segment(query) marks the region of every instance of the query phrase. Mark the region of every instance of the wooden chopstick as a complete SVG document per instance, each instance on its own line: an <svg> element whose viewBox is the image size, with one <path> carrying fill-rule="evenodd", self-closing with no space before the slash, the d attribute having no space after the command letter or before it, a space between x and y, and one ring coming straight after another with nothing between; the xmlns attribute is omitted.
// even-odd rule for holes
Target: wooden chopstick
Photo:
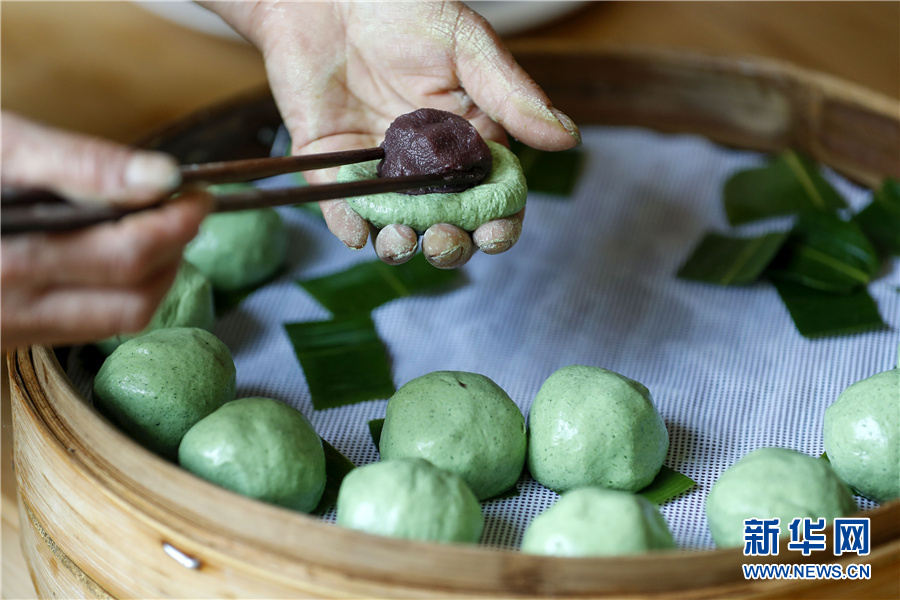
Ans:
<svg viewBox="0 0 900 600"><path fill-rule="evenodd" d="M268 190L257 190L214 197L214 212L224 212L314 202L323 200L419 189L435 184L454 184L463 181L442 175L422 175L390 178L381 178L351 182ZM63 231L77 229L107 221L113 221L128 215L157 207L159 204L132 209L123 209L103 207L86 207L65 202L33 204L5 204L0 219L0 233L9 234L42 231Z"/></svg>
<svg viewBox="0 0 900 600"><path fill-rule="evenodd" d="M306 155L248 159L231 161L184 165L180 168L183 187L200 183L209 184L244 182L294 172L334 167L349 164L381 159L384 157L384 150L380 147Z"/></svg>

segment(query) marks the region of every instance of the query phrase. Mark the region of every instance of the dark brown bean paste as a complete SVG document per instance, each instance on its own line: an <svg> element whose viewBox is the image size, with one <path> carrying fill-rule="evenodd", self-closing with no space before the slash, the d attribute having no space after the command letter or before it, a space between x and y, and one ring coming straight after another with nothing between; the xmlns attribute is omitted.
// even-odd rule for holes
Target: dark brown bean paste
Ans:
<svg viewBox="0 0 900 600"><path fill-rule="evenodd" d="M492 153L475 128L466 119L449 112L426 107L397 117L387 129L382 147L385 151L385 157L378 165L377 172L380 177L392 177L408 175L444 174L450 177L464 179L462 183L448 184L404 192L413 195L438 192L445 193L459 192L470 188L481 182L490 174L492 167Z"/></svg>

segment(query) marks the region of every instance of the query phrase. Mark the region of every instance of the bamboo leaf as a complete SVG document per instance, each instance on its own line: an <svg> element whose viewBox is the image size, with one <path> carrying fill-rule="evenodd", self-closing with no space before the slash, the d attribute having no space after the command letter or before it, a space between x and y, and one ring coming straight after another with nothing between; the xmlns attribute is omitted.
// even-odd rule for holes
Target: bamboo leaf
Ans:
<svg viewBox="0 0 900 600"><path fill-rule="evenodd" d="M689 490L697 484L688 477L664 465L663 465L659 472L650 485L649 485L637 493L643 496L655 504L660 505L668 501Z"/></svg>
<svg viewBox="0 0 900 600"><path fill-rule="evenodd" d="M813 161L793 151L787 151L777 156L765 167L741 171L733 175L726 181L723 193L726 213L730 224L735 225L775 216L814 211L833 213L839 208L846 207L846 203L837 191L824 179Z"/></svg>
<svg viewBox="0 0 900 600"><path fill-rule="evenodd" d="M679 278L726 285L738 285L752 283L760 276L772 260L787 238L787 232L777 232L753 238L734 238L712 233L706 235L677 274Z"/></svg>
<svg viewBox="0 0 900 600"><path fill-rule="evenodd" d="M380 451L380 441L385 419L381 418L368 421L368 425L371 437L376 449Z"/></svg>
<svg viewBox="0 0 900 600"><path fill-rule="evenodd" d="M529 190L563 197L572 195L584 162L584 154L580 149L575 149L558 152L546 152L532 148L520 142L513 140L509 146L519 159Z"/></svg>
<svg viewBox="0 0 900 600"><path fill-rule="evenodd" d="M421 253L407 263L396 266L389 266L379 261L361 263L343 271L320 278L297 282L310 294L336 317L355 314L368 313L373 309L391 300L437 289L457 281L462 277L458 270L445 270L437 269L430 265Z"/></svg>
<svg viewBox="0 0 900 600"><path fill-rule="evenodd" d="M877 252L867 237L856 223L842 220L838 216L821 213L808 213L800 216L788 242L770 266L767 274L774 278L797 282L816 289L841 293L848 293L854 289L869 282L880 269L880 263Z"/></svg>
<svg viewBox="0 0 900 600"><path fill-rule="evenodd" d="M321 499L313 513L319 515L326 513L336 502L340 486L345 476L355 467L354 463L346 457L335 448L325 439L321 438L325 456L326 478L326 485Z"/></svg>
<svg viewBox="0 0 900 600"><path fill-rule="evenodd" d="M856 222L879 249L886 254L893 255L900 255L900 180L886 179L883 183L882 187L873 194L872 202L853 218Z"/></svg>
<svg viewBox="0 0 900 600"><path fill-rule="evenodd" d="M804 337L813 338L854 333L881 328L885 325L880 315L876 304L864 286L849 294L838 295L816 290L791 281L775 281L775 286L782 300L787 307L797 329Z"/></svg>
<svg viewBox="0 0 900 600"><path fill-rule="evenodd" d="M289 323L284 326L305 375L311 393L314 409L319 410L352 404L359 402L390 397L396 390L391 375L387 353L371 319L368 315L355 315L322 322Z"/></svg>

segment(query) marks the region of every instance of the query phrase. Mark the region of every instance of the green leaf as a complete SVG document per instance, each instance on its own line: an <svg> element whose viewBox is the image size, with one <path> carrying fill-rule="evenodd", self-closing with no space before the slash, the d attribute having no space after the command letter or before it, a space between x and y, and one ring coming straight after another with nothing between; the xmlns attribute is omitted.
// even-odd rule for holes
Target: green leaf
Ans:
<svg viewBox="0 0 900 600"><path fill-rule="evenodd" d="M821 175L815 162L793 151L787 151L777 156L765 167L737 172L726 181L723 193L726 213L730 224L735 225L779 215L795 214L812 210L833 213L839 208L845 207L846 203L840 195Z"/></svg>
<svg viewBox="0 0 900 600"><path fill-rule="evenodd" d="M420 253L408 262L397 266L389 266L379 261L361 263L343 271L320 278L297 282L302 287L335 316L341 316L365 313L391 300L439 288L459 280L461 276L460 271L435 269Z"/></svg>
<svg viewBox="0 0 900 600"><path fill-rule="evenodd" d="M290 323L284 325L298 359L304 371L311 394L314 408L319 410L352 404L359 402L390 397L396 391L391 375L387 353L371 319L368 315L355 315L322 322Z"/></svg>
<svg viewBox="0 0 900 600"><path fill-rule="evenodd" d="M325 456L326 478L326 485L321 499L313 513L319 515L323 514L329 510L336 502L340 486L345 476L355 467L354 463L347 458L323 438L321 438Z"/></svg>
<svg viewBox="0 0 900 600"><path fill-rule="evenodd" d="M876 304L864 286L849 294L838 295L816 290L795 282L785 281L775 281L775 286L790 314L799 332L807 338L842 335L881 328L885 325L880 315Z"/></svg>
<svg viewBox="0 0 900 600"><path fill-rule="evenodd" d="M376 449L380 450L380 441L385 419L381 418L368 421L368 425L371 437Z"/></svg>
<svg viewBox="0 0 900 600"><path fill-rule="evenodd" d="M776 232L753 238L734 238L712 233L706 235L677 274L679 278L726 285L738 285L751 283L759 277L775 256L788 236L788 232Z"/></svg>
<svg viewBox="0 0 900 600"><path fill-rule="evenodd" d="M807 213L800 216L788 242L770 266L767 274L774 278L797 282L819 290L846 293L869 282L880 269L879 256L867 237L856 223L845 221L836 216L822 213Z"/></svg>
<svg viewBox="0 0 900 600"><path fill-rule="evenodd" d="M883 183L882 187L874 193L872 201L867 207L854 217L854 219L877 247L886 254L893 255L900 255L900 181L888 178Z"/></svg>
<svg viewBox="0 0 900 600"><path fill-rule="evenodd" d="M579 149L575 149L558 152L546 152L532 148L520 142L513 140L510 145L511 149L519 159L529 190L559 196L571 196L573 192L584 161L584 153Z"/></svg>
<svg viewBox="0 0 900 600"><path fill-rule="evenodd" d="M664 465L663 465L653 481L646 487L637 493L643 496L655 504L660 505L674 498L690 489L696 485L694 481L688 477Z"/></svg>

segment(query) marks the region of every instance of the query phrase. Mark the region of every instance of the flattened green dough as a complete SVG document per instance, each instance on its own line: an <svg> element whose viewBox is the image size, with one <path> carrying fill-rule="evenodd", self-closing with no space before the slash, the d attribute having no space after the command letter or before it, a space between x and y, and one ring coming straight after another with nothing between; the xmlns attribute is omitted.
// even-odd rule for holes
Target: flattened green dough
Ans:
<svg viewBox="0 0 900 600"><path fill-rule="evenodd" d="M636 492L651 483L661 467L667 452L669 441L664 421L654 405L649 391L640 383L608 370L590 366L573 365L559 369L545 381L533 402L529 416L530 434L528 461L530 472L537 481L555 491L563 491L586 486L596 486Z"/></svg>
<svg viewBox="0 0 900 600"><path fill-rule="evenodd" d="M337 524L374 534L409 539L442 542L476 543L483 529L483 518L479 504L471 490L460 477L438 468L422 458L402 458L371 464L354 469L345 478L340 489L337 504Z"/></svg>
<svg viewBox="0 0 900 600"><path fill-rule="evenodd" d="M302 413L288 405L273 399L255 397L232 400L197 423L185 434L178 451L179 465L205 479L242 495L305 512L313 510L319 502L326 484L325 457L321 440L310 423Z"/></svg>
<svg viewBox="0 0 900 600"><path fill-rule="evenodd" d="M495 219L515 214L525 206L527 194L527 185L517 157L505 147L494 142L486 141L493 155L493 167L490 175L484 182L460 193L439 193L416 195L391 193L351 198L347 200L351 207L362 217L380 228L392 224L402 224L422 233L432 225L442 223L455 225L467 231L472 231L482 224ZM338 182L350 182L377 177L376 167L377 161L342 166L338 175Z"/></svg>
<svg viewBox="0 0 900 600"><path fill-rule="evenodd" d="M174 327L197 327L211 332L215 323L215 315L213 303L212 287L208 279L191 263L183 260L171 288L160 304L147 327L137 334L120 334L94 343L105 355L111 354L120 344L155 330Z"/></svg>
<svg viewBox="0 0 900 600"><path fill-rule="evenodd" d="M638 554L657 549L671 549L676 545L664 519L657 508L645 498L631 493L602 488L590 487L566 492L553 506L532 520L525 532L522 544L522 551L528 553L570 557Z"/></svg>
<svg viewBox="0 0 900 600"><path fill-rule="evenodd" d="M900 497L900 369L892 369L855 383L842 392L836 401L826 409L824 421L824 439L825 451L834 470L844 482L852 486L864 496L878 502L883 502Z"/></svg>
<svg viewBox="0 0 900 600"><path fill-rule="evenodd" d="M400 388L389 400L380 445L381 457L386 460L405 457L421 457L438 467L461 476L479 499L489 498L507 490L515 484L524 466L526 447L525 423L521 411L502 389L485 376L466 372L441 371L430 373L412 380Z"/></svg>
<svg viewBox="0 0 900 600"><path fill-rule="evenodd" d="M207 331L195 328L168 328L159 330L123 343L106 359L94 380L93 397L95 405L144 446L168 458L176 458L179 444L185 433L199 420L234 398L236 370L230 352L223 342Z"/></svg>
<svg viewBox="0 0 900 600"><path fill-rule="evenodd" d="M715 543L720 547L738 546L744 543L744 520L780 518L780 532L785 535L793 518L824 518L829 521L855 512L856 505L849 490L832 469L828 462L786 448L761 448L746 455L724 472L714 484L707 498L706 511L709 528Z"/></svg>

